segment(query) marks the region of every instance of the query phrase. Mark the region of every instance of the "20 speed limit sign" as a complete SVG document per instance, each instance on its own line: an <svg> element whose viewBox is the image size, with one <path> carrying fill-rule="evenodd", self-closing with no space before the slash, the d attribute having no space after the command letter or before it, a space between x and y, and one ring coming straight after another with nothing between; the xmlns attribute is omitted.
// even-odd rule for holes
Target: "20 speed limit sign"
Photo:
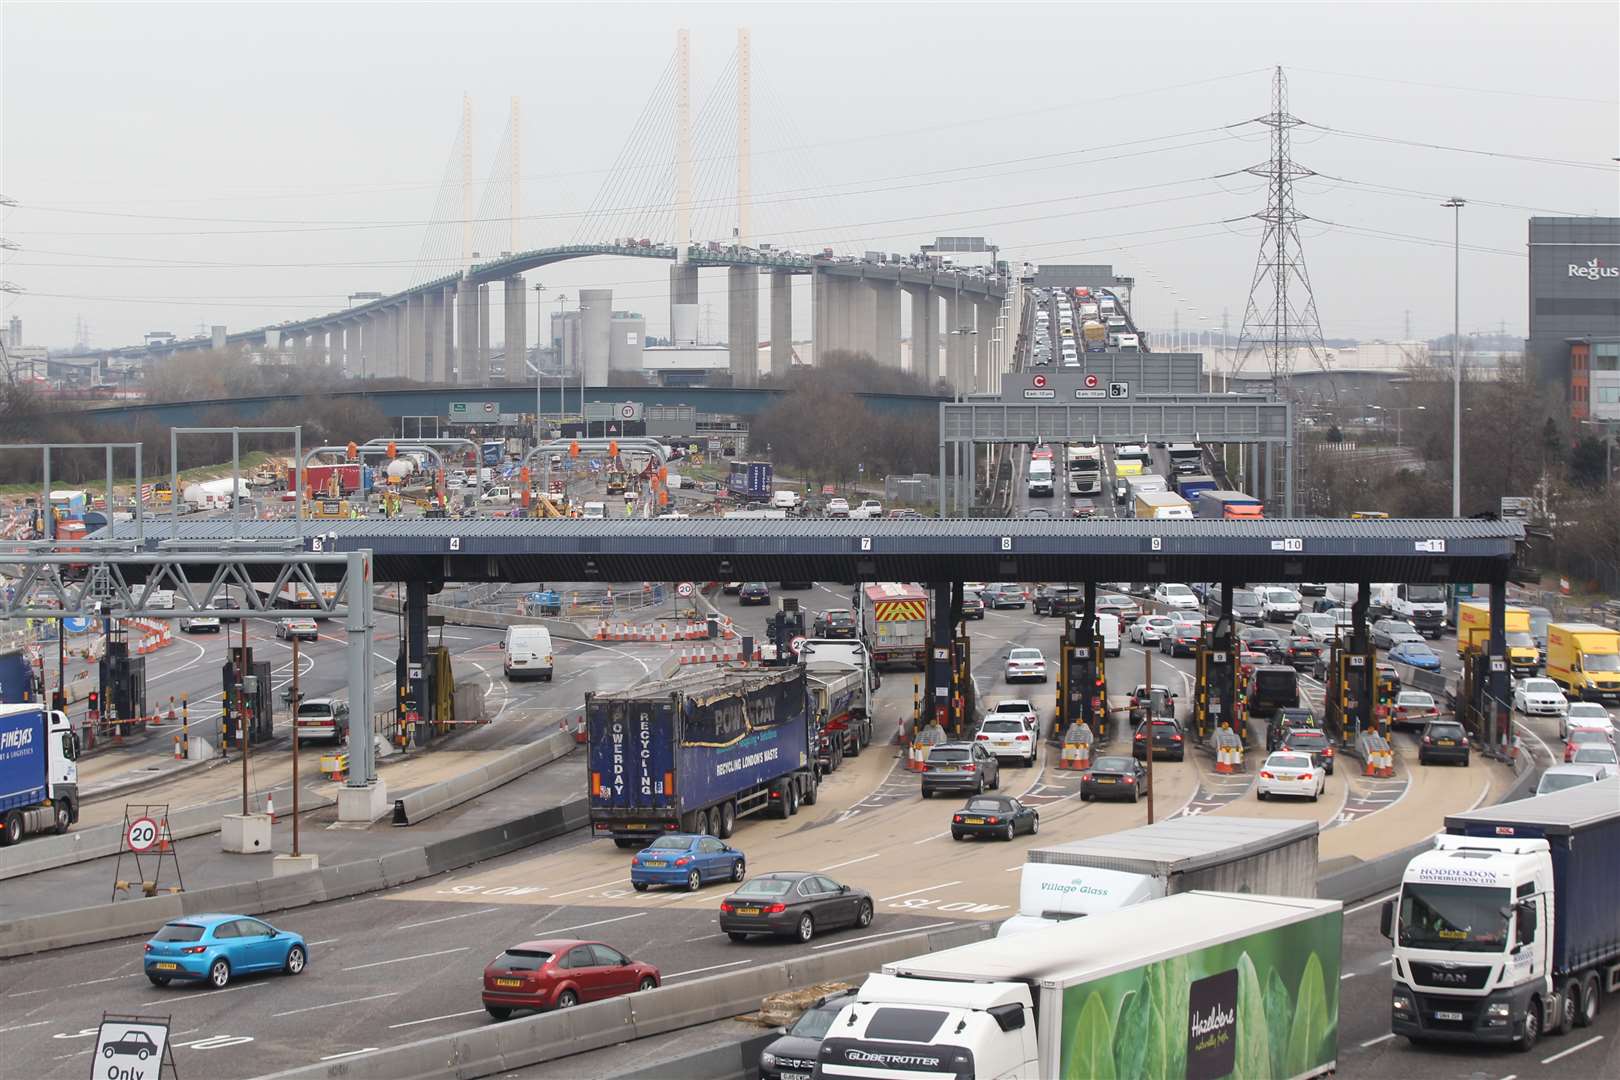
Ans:
<svg viewBox="0 0 1620 1080"><path fill-rule="evenodd" d="M157 822L147 817L141 817L130 822L126 836L128 848L135 852L145 852L156 846L159 836L159 828Z"/></svg>
<svg viewBox="0 0 1620 1080"><path fill-rule="evenodd" d="M691 596L693 592L693 585L689 582L684 582L677 585L677 594L679 597L686 598Z"/></svg>

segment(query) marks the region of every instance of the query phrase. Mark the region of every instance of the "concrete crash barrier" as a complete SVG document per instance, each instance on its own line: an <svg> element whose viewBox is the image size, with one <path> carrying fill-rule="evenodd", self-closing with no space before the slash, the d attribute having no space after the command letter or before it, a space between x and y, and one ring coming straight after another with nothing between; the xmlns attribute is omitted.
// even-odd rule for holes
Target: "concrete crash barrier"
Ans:
<svg viewBox="0 0 1620 1080"><path fill-rule="evenodd" d="M530 616L456 607L429 603L428 614L443 616L447 624L496 629L518 626L544 626L556 637L568 640L594 641L598 620L573 620L556 617ZM404 602L396 597L377 596L374 602L375 610L398 614Z"/></svg>
<svg viewBox="0 0 1620 1080"><path fill-rule="evenodd" d="M427 786L395 800L393 823L401 826L419 823L435 814L459 805L571 753L576 745L571 734L553 730L534 742L507 752L495 760L439 783Z"/></svg>
<svg viewBox="0 0 1620 1080"><path fill-rule="evenodd" d="M859 943L806 958L763 964L745 971L717 975L556 1012L528 1016L468 1032L438 1037L280 1072L260 1080L469 1080L563 1058L756 1010L765 995L787 988L794 965L826 972L830 978L856 979L891 961L990 937L995 924L985 922ZM734 1045L713 1051L722 1064L731 1061L739 1052ZM708 1076L716 1074L670 1072L661 1062L657 1077ZM742 1060L747 1068L758 1062L756 1058Z"/></svg>
<svg viewBox="0 0 1620 1080"><path fill-rule="evenodd" d="M705 1050L660 1062L655 1065L626 1072L614 1073L603 1080L751 1080L758 1075L759 1055L779 1035L773 1030L763 1034L751 1036L739 1042L730 1042Z"/></svg>
<svg viewBox="0 0 1620 1080"><path fill-rule="evenodd" d="M292 874L150 898L135 899L0 923L0 958L21 956L69 946L150 933L165 921L185 915L218 910L258 915L384 889L464 867L584 827L588 818L587 800L582 799L458 837L373 858L326 866L308 873Z"/></svg>
<svg viewBox="0 0 1620 1080"><path fill-rule="evenodd" d="M130 900L0 923L0 957L8 957L149 933L162 923L185 914L181 896L172 894Z"/></svg>
<svg viewBox="0 0 1620 1080"><path fill-rule="evenodd" d="M60 836L33 837L0 853L0 880L117 854L123 843L123 824L111 824L76 830ZM221 800L173 810L168 815L170 834L175 841L219 832L222 815L240 812L240 795ZM333 800L306 791L301 794L301 808L307 811L332 805ZM268 793L286 811L291 811L291 784L274 788ZM254 793L249 804L256 812L264 809L266 793Z"/></svg>

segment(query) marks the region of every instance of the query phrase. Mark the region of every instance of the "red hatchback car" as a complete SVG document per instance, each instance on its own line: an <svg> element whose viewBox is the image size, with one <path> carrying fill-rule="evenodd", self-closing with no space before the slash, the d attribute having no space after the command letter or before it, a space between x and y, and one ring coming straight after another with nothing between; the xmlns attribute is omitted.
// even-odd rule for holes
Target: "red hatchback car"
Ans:
<svg viewBox="0 0 1620 1080"><path fill-rule="evenodd" d="M483 972L482 1001L488 1014L496 1020L506 1020L516 1009L561 1009L660 986L660 970L647 963L632 960L604 943L569 939L552 939L528 942L508 948L488 965Z"/></svg>

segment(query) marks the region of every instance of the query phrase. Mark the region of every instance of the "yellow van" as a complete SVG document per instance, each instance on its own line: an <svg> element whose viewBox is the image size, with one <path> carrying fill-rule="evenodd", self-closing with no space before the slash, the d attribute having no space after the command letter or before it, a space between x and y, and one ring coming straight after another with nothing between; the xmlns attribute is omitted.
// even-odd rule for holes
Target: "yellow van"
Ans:
<svg viewBox="0 0 1620 1080"><path fill-rule="evenodd" d="M1620 702L1620 631L1589 623L1550 623L1547 628L1547 655L1546 674L1563 688L1570 698L1585 701L1605 701Z"/></svg>
<svg viewBox="0 0 1620 1080"><path fill-rule="evenodd" d="M1513 675L1520 677L1536 674L1540 659L1539 651L1531 634L1529 611L1523 608L1507 606L1504 613L1504 635L1508 662ZM1460 603L1457 608L1458 656L1474 652L1483 652L1488 646L1490 622L1488 603Z"/></svg>

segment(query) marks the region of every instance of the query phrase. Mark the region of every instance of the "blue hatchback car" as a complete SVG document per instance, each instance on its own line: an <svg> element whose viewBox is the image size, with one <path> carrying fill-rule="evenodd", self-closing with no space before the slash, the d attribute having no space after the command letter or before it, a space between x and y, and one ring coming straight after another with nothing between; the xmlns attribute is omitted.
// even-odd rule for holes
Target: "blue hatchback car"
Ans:
<svg viewBox="0 0 1620 1080"><path fill-rule="evenodd" d="M265 971L280 971L292 975L300 974L308 963L308 948L302 935L277 929L258 918L228 914L205 914L178 919L165 924L144 946L144 970L151 983L162 987L172 980L205 981L215 989L225 987L234 975Z"/></svg>
<svg viewBox="0 0 1620 1080"><path fill-rule="evenodd" d="M705 882L718 881L742 882L746 875L746 859L743 853L713 836L701 834L667 834L659 837L631 858L631 881L635 891L644 891L651 885L679 885L696 892Z"/></svg>
<svg viewBox="0 0 1620 1080"><path fill-rule="evenodd" d="M1428 646L1420 642L1410 641L1402 641L1387 653L1389 659L1421 670L1440 670L1441 664L1439 656Z"/></svg>

